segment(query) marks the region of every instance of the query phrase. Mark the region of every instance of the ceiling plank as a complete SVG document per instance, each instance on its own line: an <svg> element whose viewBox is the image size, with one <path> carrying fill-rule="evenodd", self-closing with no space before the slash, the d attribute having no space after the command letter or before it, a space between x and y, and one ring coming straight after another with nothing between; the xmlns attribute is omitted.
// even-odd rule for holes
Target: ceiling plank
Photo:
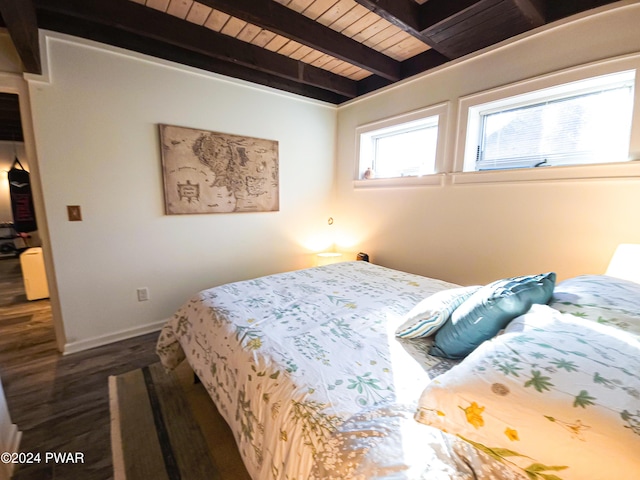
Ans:
<svg viewBox="0 0 640 480"><path fill-rule="evenodd" d="M400 66L398 62L375 50L348 37L272 0L198 0L203 4L283 36L340 59L376 74L395 81L400 79Z"/></svg>
<svg viewBox="0 0 640 480"><path fill-rule="evenodd" d="M25 68L28 73L41 74L42 70L39 43L39 39L36 12L32 0L0 0L0 12L13 42Z"/></svg>
<svg viewBox="0 0 640 480"><path fill-rule="evenodd" d="M352 99L357 93L356 82L324 70L286 57L259 47L213 31L205 27L191 24L180 19L126 0L36 0L38 15L49 13L68 18L91 22L169 44L220 60L237 64L262 72L325 89ZM64 28L64 21L58 21L56 25L59 30ZM43 28L50 28L43 19L40 23Z"/></svg>

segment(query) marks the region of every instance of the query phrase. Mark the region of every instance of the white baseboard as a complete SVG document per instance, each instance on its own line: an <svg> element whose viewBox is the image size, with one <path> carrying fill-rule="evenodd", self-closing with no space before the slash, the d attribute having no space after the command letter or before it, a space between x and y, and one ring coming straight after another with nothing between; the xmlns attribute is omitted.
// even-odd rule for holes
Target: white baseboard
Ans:
<svg viewBox="0 0 640 480"><path fill-rule="evenodd" d="M123 340L158 331L164 326L168 319L166 319L148 324L131 328L108 334L90 338L73 342L66 343L64 347L63 355L71 354Z"/></svg>
<svg viewBox="0 0 640 480"><path fill-rule="evenodd" d="M19 448L20 442L22 436L22 432L18 430L17 424L12 424L10 433L8 433L7 444L2 448L6 448L5 452L20 452ZM0 480L9 480L13 474L15 463L0 463Z"/></svg>

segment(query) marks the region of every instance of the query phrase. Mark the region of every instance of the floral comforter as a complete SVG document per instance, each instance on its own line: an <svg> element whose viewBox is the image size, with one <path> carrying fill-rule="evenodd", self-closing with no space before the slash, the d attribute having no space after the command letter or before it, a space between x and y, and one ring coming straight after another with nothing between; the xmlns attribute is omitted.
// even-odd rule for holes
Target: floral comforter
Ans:
<svg viewBox="0 0 640 480"><path fill-rule="evenodd" d="M502 466L459 440L411 419L421 393L431 378L453 366L448 361L427 355L428 341L397 340L393 334L405 315L426 296L455 285L362 262L348 262L232 283L200 292L186 303L165 325L158 340L157 351L165 368L174 368L186 357L234 433L243 460L252 479L367 478L394 479L515 478Z"/></svg>

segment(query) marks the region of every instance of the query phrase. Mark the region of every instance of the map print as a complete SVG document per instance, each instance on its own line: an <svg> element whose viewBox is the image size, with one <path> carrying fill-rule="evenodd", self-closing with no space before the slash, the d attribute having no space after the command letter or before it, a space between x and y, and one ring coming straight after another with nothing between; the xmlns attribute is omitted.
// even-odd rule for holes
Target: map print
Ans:
<svg viewBox="0 0 640 480"><path fill-rule="evenodd" d="M278 142L274 141L161 124L160 129L161 151L163 167L165 194L165 208L167 214L222 213L241 212L262 212L279 210Z"/></svg>

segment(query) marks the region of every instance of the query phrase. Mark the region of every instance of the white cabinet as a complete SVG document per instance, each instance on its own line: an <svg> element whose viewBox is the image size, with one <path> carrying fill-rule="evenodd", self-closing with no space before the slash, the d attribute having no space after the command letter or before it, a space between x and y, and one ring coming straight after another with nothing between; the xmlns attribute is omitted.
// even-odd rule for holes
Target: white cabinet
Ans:
<svg viewBox="0 0 640 480"><path fill-rule="evenodd" d="M32 300L47 298L49 297L49 291L46 276L42 251L42 247L34 247L26 250L20 255L20 259L27 299Z"/></svg>

